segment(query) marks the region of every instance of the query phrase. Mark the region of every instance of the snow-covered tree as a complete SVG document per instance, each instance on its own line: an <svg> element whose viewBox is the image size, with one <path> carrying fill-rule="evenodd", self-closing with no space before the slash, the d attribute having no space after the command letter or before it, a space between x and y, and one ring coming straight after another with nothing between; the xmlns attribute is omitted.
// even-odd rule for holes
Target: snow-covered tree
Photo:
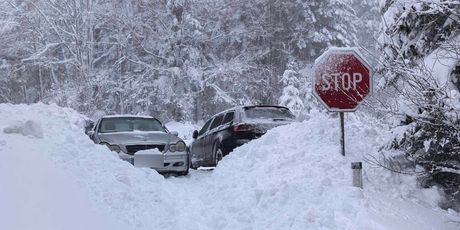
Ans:
<svg viewBox="0 0 460 230"><path fill-rule="evenodd" d="M287 68L281 77L281 81L283 88L282 94L279 100L279 104L288 107L292 111L298 116L305 107L303 103L301 93L299 89L301 81L299 79L300 75L294 68L296 67L292 64L289 64Z"/></svg>
<svg viewBox="0 0 460 230"><path fill-rule="evenodd" d="M145 113L168 119L200 120L230 106L242 104L277 104L284 89L281 79L290 60L297 61L302 66L308 66L328 46L354 45L356 41L356 17L354 9L347 3L337 0L327 1L273 0L240 1L220 0L212 1L166 0L133 1L125 0L82 0L60 1L39 0L35 1L14 0L0 2L0 29L4 32L0 39L0 102L30 103L39 101L55 103L74 108L88 115L106 113Z"/></svg>
<svg viewBox="0 0 460 230"><path fill-rule="evenodd" d="M452 200L448 205L460 204L460 151L459 147L460 127L460 113L459 92L451 80L460 59L460 16L459 11L460 5L459 1L400 1L386 1L383 7L384 15L384 33L382 37L384 55L380 72L384 77L378 86L387 92L391 92L393 99L393 109L387 110L397 114L401 117L401 123L406 129L405 135L399 135L397 139L392 143L392 147L404 150L407 158L425 169L424 186L436 184L442 185ZM387 104L385 108L392 107Z"/></svg>

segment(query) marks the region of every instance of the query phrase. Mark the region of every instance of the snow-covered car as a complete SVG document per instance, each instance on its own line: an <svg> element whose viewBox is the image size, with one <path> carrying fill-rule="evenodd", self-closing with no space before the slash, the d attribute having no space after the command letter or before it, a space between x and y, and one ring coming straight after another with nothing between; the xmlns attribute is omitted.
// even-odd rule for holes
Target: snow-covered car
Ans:
<svg viewBox="0 0 460 230"><path fill-rule="evenodd" d="M158 120L150 116L122 115L115 116L105 116L98 120L92 130L87 133L92 140L97 144L104 144L111 150L117 152L120 158L129 162L135 166L140 167L148 167L156 170L161 173L177 173L183 175L189 174L189 154L185 142L179 138L177 132L171 132Z"/></svg>
<svg viewBox="0 0 460 230"><path fill-rule="evenodd" d="M293 122L296 118L288 108L280 106L272 106L266 105L264 106L240 106L232 108L217 114L210 118L199 131L195 130L193 134L193 141L190 147L191 163L191 168L196 168L202 166L216 166L221 159L235 148L244 144L263 135L270 129L281 125L285 125Z"/></svg>

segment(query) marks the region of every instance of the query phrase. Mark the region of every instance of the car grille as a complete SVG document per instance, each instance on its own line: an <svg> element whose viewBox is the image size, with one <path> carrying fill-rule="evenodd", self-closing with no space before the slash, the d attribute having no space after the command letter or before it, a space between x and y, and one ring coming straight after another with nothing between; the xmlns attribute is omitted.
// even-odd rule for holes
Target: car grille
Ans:
<svg viewBox="0 0 460 230"><path fill-rule="evenodd" d="M132 155L138 151L142 150L158 148L157 149L162 152L164 150L165 146L166 145L128 145L130 146L126 146L127 153L131 155Z"/></svg>

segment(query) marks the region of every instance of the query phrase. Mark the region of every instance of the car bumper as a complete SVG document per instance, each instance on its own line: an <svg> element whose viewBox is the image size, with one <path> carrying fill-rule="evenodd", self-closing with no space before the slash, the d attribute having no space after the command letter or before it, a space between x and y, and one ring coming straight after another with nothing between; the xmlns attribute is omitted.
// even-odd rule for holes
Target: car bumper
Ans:
<svg viewBox="0 0 460 230"><path fill-rule="evenodd" d="M187 171L189 167L189 162L188 164L189 159L188 154L184 153L185 154L178 154L170 155L166 154L164 159L164 163L163 167L158 167L152 168L159 172L182 172Z"/></svg>
<svg viewBox="0 0 460 230"><path fill-rule="evenodd" d="M163 161L163 165L161 166L149 167L155 170L160 173L175 172L184 172L188 170L189 166L189 158L188 154L186 152L182 153L178 153L170 154L167 153L162 156L164 156ZM126 157L125 155L125 157L121 157L121 159L126 161L135 166L134 161L135 156Z"/></svg>
<svg viewBox="0 0 460 230"><path fill-rule="evenodd" d="M226 149L230 151L229 152L236 148L241 146L255 139L256 139L261 136L252 136L254 137L240 138L236 139L236 138L223 143Z"/></svg>

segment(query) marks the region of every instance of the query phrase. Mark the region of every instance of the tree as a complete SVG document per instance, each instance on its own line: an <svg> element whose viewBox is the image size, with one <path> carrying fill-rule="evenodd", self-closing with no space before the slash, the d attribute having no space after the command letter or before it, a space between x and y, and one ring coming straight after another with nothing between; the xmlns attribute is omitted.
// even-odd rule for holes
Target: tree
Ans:
<svg viewBox="0 0 460 230"><path fill-rule="evenodd" d="M165 1L153 0L132 1L126 0L76 0L64 1L42 0L12 0L0 2L2 9L0 17L5 36L0 37L0 58L2 71L0 75L0 102L31 103L41 101L71 107L90 116L103 113L144 113L168 119L200 120L230 106L245 104L277 104L284 88L281 78L290 61L298 62L300 66L308 66L328 46L354 45L356 41L355 14L351 7L339 0L328 1L280 0L235 1L225 0L211 1L169 0Z"/></svg>
<svg viewBox="0 0 460 230"><path fill-rule="evenodd" d="M300 90L299 91L300 85L300 79L299 81L300 74L294 69L296 68L295 63L290 63L281 78L282 86L283 84L283 89L282 94L279 100L279 104L287 107L293 111L296 116L299 116L301 112L305 107L302 100Z"/></svg>
<svg viewBox="0 0 460 230"><path fill-rule="evenodd" d="M385 33L381 40L383 44L382 49L385 53L380 73L384 76L384 90L395 92L397 102L393 102L402 109L394 111L401 117L402 123L406 128L406 132L392 143L391 147L404 150L407 158L425 169L422 185L427 186L438 184L443 186L451 200L445 207L460 207L460 158L459 140L460 130L458 95L458 89L453 88L450 75L458 64L460 59L460 52L459 48L460 40L460 15L458 10L460 3L455 1L445 1L435 2L426 0L413 4L406 1L387 1L383 9L386 14L384 22Z"/></svg>

